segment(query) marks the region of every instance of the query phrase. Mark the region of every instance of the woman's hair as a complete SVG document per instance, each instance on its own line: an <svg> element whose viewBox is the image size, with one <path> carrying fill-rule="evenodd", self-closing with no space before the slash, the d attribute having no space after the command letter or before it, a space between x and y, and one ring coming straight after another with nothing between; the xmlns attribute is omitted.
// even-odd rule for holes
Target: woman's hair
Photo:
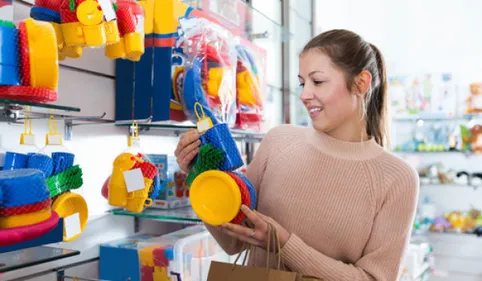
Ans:
<svg viewBox="0 0 482 281"><path fill-rule="evenodd" d="M364 70L369 71L372 76L372 80L369 91L365 95L362 105L364 111L363 115L366 122L366 131L369 137L373 137L378 144L386 148L389 146L389 129L387 81L385 65L383 57L381 53L377 47L367 42L356 33L346 30L331 30L320 34L312 39L303 49L302 54L308 51L314 50L318 50L329 56L335 66L342 70L345 74L347 84L347 88L352 91L355 77Z"/></svg>

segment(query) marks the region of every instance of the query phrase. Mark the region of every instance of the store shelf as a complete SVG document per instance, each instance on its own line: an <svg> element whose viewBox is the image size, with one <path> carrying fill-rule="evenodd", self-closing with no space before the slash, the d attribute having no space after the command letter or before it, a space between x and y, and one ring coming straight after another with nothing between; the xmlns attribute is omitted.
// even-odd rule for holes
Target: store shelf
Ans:
<svg viewBox="0 0 482 281"><path fill-rule="evenodd" d="M0 254L0 273L4 273L10 271L16 270L36 265L70 257L81 254L79 251L61 248L48 247L44 246L34 247L7 253Z"/></svg>
<svg viewBox="0 0 482 281"><path fill-rule="evenodd" d="M14 108L18 110L22 110L26 108L27 107L32 107L32 109L38 109L36 108L47 109L58 110L70 112L80 112L80 108L73 107L53 104L38 103L34 102L19 101L7 99L0 99L0 107L9 107Z"/></svg>
<svg viewBox="0 0 482 281"><path fill-rule="evenodd" d="M196 127L190 124L173 124L151 123L139 123L138 126L140 130L154 130L160 132L164 135L168 135L177 136L190 130L196 128ZM251 141L259 141L263 139L264 133L255 132L247 131L232 129L231 132L235 139L239 139ZM131 123L116 123L116 126L127 127L133 126Z"/></svg>
<svg viewBox="0 0 482 281"><path fill-rule="evenodd" d="M199 218L194 212L191 207L184 207L180 208L167 210L161 209L149 208L145 210L141 213L134 213L121 209L116 209L110 211L113 215L134 217L153 220L157 221L161 221L174 223L193 224L202 224L202 222Z"/></svg>
<svg viewBox="0 0 482 281"><path fill-rule="evenodd" d="M62 217L58 222L57 226L53 229L45 234L34 239L19 243L13 244L14 245L2 246L0 248L0 255L6 253L20 250L28 248L40 246L63 241L63 233L64 225Z"/></svg>
<svg viewBox="0 0 482 281"><path fill-rule="evenodd" d="M224 24L228 23L235 26L245 26L240 35L244 38L251 40L264 39L270 40L271 42L276 41L285 42L291 39L294 36L290 32L279 23L270 18L263 13L244 1L242 0L228 1L208 0L183 0L183 2L193 7L204 11Z"/></svg>
<svg viewBox="0 0 482 281"><path fill-rule="evenodd" d="M448 116L444 115L428 114L419 114L421 115L417 115L402 117L395 117L394 116L393 121L402 122L416 122L421 120L426 121L468 121L476 119L482 119L482 114L467 114L460 116Z"/></svg>

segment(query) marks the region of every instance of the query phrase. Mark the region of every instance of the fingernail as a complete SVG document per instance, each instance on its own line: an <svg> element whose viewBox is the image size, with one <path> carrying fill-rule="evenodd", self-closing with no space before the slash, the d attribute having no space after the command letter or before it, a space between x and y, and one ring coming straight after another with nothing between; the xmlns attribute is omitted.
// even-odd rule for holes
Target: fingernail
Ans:
<svg viewBox="0 0 482 281"><path fill-rule="evenodd" d="M245 205L242 205L241 208L242 211L246 211L250 209Z"/></svg>

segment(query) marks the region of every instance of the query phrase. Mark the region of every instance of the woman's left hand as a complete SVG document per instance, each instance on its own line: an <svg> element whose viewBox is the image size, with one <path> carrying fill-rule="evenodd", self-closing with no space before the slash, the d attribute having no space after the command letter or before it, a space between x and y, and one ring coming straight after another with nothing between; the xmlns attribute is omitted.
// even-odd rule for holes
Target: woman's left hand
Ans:
<svg viewBox="0 0 482 281"><path fill-rule="evenodd" d="M250 210L247 206L243 205L240 209L252 223L254 225L254 229L245 226L229 223L221 225L226 234L230 236L239 240L261 248L266 249L267 247L269 232L268 233L270 223L276 230L279 236L281 247L287 242L290 236L290 233L275 221L271 218L260 213L259 212Z"/></svg>

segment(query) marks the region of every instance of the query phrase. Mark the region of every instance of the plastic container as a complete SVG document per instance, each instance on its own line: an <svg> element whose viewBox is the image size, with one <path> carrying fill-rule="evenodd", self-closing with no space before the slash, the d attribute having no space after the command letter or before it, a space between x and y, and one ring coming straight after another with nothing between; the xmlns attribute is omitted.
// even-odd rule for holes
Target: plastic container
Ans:
<svg viewBox="0 0 482 281"><path fill-rule="evenodd" d="M165 271L171 279L176 275L180 276L182 280L195 280L206 281L211 261L229 262L229 257L221 248L203 225L199 225L190 227L156 238L138 243L140 266L150 266L154 267L153 273L157 276L162 275Z"/></svg>
<svg viewBox="0 0 482 281"><path fill-rule="evenodd" d="M18 64L17 60L18 56L18 30L13 27L4 26L0 25L0 85L12 86L15 85L20 85L20 78L18 68Z"/></svg>

